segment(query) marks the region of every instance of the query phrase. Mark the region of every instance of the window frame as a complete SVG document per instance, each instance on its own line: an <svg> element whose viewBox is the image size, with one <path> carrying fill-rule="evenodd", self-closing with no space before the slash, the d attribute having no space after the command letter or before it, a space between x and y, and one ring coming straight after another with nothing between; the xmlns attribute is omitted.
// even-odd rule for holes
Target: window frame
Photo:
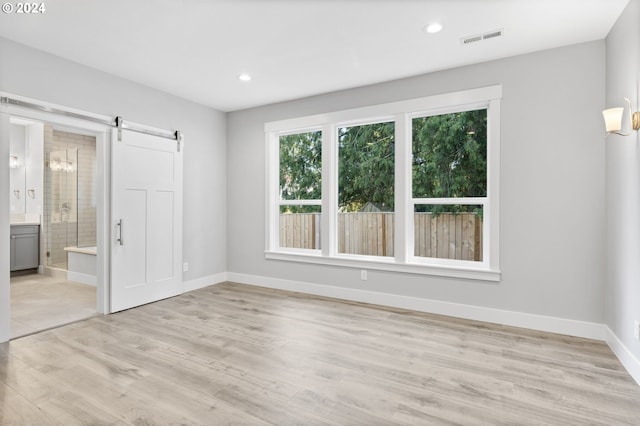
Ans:
<svg viewBox="0 0 640 426"><path fill-rule="evenodd" d="M386 263L388 259L394 259L394 256L384 256L365 255L349 253L342 253L338 250L340 241L338 233L339 199L339 156L338 129L343 128L372 125L383 123L393 122L395 129L396 116L392 115L387 116L380 116L355 120L350 120L346 122L339 122L333 123L331 130L335 139L333 145L335 152L335 160L333 166L335 167L331 172L336 181L334 193L330 193L335 200L335 210L331 211L333 221L335 222L335 227L331 235L329 241L331 245L331 250L329 250L329 256L345 259L351 259L356 260L361 259L367 261L376 261L381 260ZM394 150L394 167L398 167L395 161L396 150ZM395 193L395 175L394 177L394 195ZM394 146L396 145L395 140L396 134L394 134ZM394 170L394 174L397 175L397 170ZM394 196L394 205L395 203L395 194Z"/></svg>
<svg viewBox="0 0 640 426"><path fill-rule="evenodd" d="M500 155L500 106L502 95L502 85L479 88L359 108L265 123L264 128L266 139L266 173L265 258L269 259L368 269L489 281L501 281L499 257ZM395 122L394 257L386 257L338 253L338 153L337 128L389 121ZM486 108L487 114L487 197L441 198L413 198L412 185L412 118L467 111ZM281 205L295 205L296 201L306 203L310 200L280 200L279 175L279 141L281 136L311 131L322 131L321 236L321 249L300 249L279 247L279 217ZM471 204L483 206L483 261L472 261L419 257L414 255L414 208L415 204Z"/></svg>
<svg viewBox="0 0 640 426"><path fill-rule="evenodd" d="M408 114L409 125L412 133L411 123L414 119L483 109L487 111L487 194L483 197L471 197L429 198L413 196L412 171L409 167L410 199L409 214L413 214L416 205L481 205L483 209L483 235L489 235L490 230L489 221L486 216L489 206L489 195L490 181L489 168L490 124L489 102L481 102L477 103L471 103L460 106L437 108L427 111ZM481 264L486 270L490 268L487 256L483 255L483 261L469 261L453 259L415 256L413 245L409 248L408 262L413 263L431 265L474 267ZM414 221L412 217L407 219L410 237L415 238ZM490 247L489 238L483 238L483 253L489 253ZM409 165L412 165L413 160L412 156L413 142L412 134L410 134Z"/></svg>
<svg viewBox="0 0 640 426"><path fill-rule="evenodd" d="M281 198L280 183L280 137L285 136L322 131L322 127L313 127L305 129L297 129L293 131L284 131L271 134L275 139L276 148L271 147L271 151L275 151L275 161L277 164L273 168L276 174L270 178L275 178L277 187L276 196L276 200L273 200L277 210L277 231L271 230L276 233L271 238L275 243L275 249L279 251L285 251L293 253L299 253L303 254L308 253L320 252L320 249L313 249L286 247L280 247L280 208L283 206L320 206L321 210L321 219L322 217L322 199L285 200ZM321 188L321 194L323 194L323 188ZM322 139L325 133L322 133ZM267 189L267 194L269 193Z"/></svg>

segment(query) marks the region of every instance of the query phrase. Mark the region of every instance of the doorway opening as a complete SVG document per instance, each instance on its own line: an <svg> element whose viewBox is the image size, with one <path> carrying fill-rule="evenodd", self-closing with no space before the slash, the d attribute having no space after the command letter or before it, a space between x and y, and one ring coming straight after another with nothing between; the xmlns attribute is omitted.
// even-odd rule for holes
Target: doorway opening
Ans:
<svg viewBox="0 0 640 426"><path fill-rule="evenodd" d="M99 165L104 159L98 146L106 139L104 131L52 121L46 121L25 117L10 116L10 226L11 230L10 271L10 338L13 339L92 317L105 311L103 278L99 266L99 233L100 201L103 197L104 184L98 173Z"/></svg>

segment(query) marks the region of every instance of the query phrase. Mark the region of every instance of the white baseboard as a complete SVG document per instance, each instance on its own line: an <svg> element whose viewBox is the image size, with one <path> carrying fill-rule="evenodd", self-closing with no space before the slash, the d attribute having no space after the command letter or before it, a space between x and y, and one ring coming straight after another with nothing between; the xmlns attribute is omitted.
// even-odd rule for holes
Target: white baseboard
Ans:
<svg viewBox="0 0 640 426"><path fill-rule="evenodd" d="M610 329L611 328L605 326L606 332L605 341L632 377L640 386L640 360L634 356L634 355Z"/></svg>
<svg viewBox="0 0 640 426"><path fill-rule="evenodd" d="M309 283L252 275L228 272L226 278L233 282L310 294L347 300L393 307L444 315L499 324L599 340L605 340L605 326L601 324L497 309L398 295L383 293L326 285Z"/></svg>
<svg viewBox="0 0 640 426"><path fill-rule="evenodd" d="M95 275L91 275L78 272L71 271L67 271L67 280L96 287L97 283L97 279Z"/></svg>
<svg viewBox="0 0 640 426"><path fill-rule="evenodd" d="M49 267L44 267L43 271L43 275L52 277L56 278L67 279L67 275L68 271L65 269L61 269Z"/></svg>
<svg viewBox="0 0 640 426"><path fill-rule="evenodd" d="M220 273L183 282L184 292L192 291L212 285L218 284L227 281L227 272L222 272L224 273Z"/></svg>

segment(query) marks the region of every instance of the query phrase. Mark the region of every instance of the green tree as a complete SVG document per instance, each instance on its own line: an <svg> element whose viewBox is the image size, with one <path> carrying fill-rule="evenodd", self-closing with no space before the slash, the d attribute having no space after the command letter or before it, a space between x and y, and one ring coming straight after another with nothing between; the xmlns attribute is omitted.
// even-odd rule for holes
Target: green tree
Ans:
<svg viewBox="0 0 640 426"><path fill-rule="evenodd" d="M392 209L394 204L394 122L372 124L339 128L338 133L339 161L339 207L345 211L357 211L367 202L375 203Z"/></svg>
<svg viewBox="0 0 640 426"><path fill-rule="evenodd" d="M419 198L485 197L486 193L487 160L486 155L487 115L486 109L416 118L412 120L412 163L413 197ZM358 211L365 203L370 202L393 209L394 203L394 176L395 158L394 121L339 128L337 133L339 169L338 177L339 193L339 207L344 211ZM321 132L309 132L280 137L280 178L281 198L286 200L321 199ZM476 206L417 206L420 211L444 212L449 211L479 211ZM285 211L296 212L319 211L317 206L291 207Z"/></svg>
<svg viewBox="0 0 640 426"><path fill-rule="evenodd" d="M281 136L279 141L280 147L280 166L279 175L281 200L316 200L321 199L322 139L321 131L303 133ZM317 206L283 206L282 212L298 213L319 211Z"/></svg>
<svg viewBox="0 0 640 426"><path fill-rule="evenodd" d="M412 147L413 161L412 167L413 197L421 198L485 197L486 193L487 164L486 157L487 118L486 109L439 115L413 119ZM473 211L480 212L476 206L419 206L419 210L436 212L451 211Z"/></svg>

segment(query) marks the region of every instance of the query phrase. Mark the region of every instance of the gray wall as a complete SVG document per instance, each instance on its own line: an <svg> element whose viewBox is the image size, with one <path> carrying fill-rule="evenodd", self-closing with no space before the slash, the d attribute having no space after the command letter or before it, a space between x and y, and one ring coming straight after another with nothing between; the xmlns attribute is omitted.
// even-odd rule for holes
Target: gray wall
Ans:
<svg viewBox="0 0 640 426"><path fill-rule="evenodd" d="M228 234L228 271L238 273L438 300L599 323L604 322L603 303L605 220L605 171L602 111L605 97L605 42L598 41L365 87L302 99L228 114ZM486 86L503 84L501 144L501 267L504 279L498 284L492 283L375 271L369 271L369 281L360 281L357 269L264 260L265 212L265 141L263 126L265 122Z"/></svg>
<svg viewBox="0 0 640 426"><path fill-rule="evenodd" d="M185 175L184 259L190 262L190 271L183 276L187 281L226 271L388 293L600 323L604 322L603 303L605 223L605 176L603 128L600 112L605 102L605 42L599 41L430 74L402 80L227 114L222 113L6 40L0 38L0 90L107 115L121 115L127 119L159 127L180 129L186 134ZM464 280L370 271L368 281L360 281L358 269L265 261L264 256L264 122L491 85L503 84L501 187L501 267L504 277L499 284Z"/></svg>
<svg viewBox="0 0 640 426"><path fill-rule="evenodd" d="M640 343L633 338L633 320L640 320L640 137L636 131L632 136L624 137L613 135L607 136L606 149L606 183L607 241L606 304L606 324L636 359L640 359ZM606 39L606 103L607 107L624 106L626 116L626 103L623 98L630 98L634 112L640 108L640 0L631 0ZM629 129L628 119L622 125Z"/></svg>
<svg viewBox="0 0 640 426"><path fill-rule="evenodd" d="M222 273L226 270L226 114L218 111L63 59L4 39L0 37L0 90L15 94L109 116L119 115L131 121L161 128L181 130L185 136L183 257L190 265L190 270L182 275L185 281ZM177 66L168 61L167 66Z"/></svg>

